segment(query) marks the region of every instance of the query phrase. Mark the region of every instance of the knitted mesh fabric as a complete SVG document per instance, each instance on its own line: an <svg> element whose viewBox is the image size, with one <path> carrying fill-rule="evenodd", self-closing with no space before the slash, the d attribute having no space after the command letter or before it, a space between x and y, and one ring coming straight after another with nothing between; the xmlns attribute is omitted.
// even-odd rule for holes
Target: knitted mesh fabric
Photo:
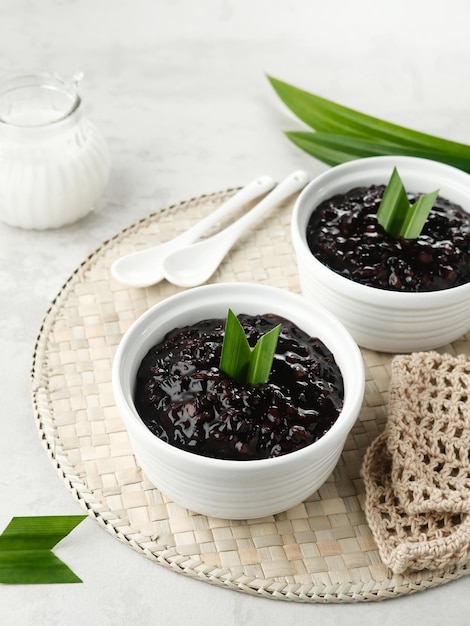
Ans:
<svg viewBox="0 0 470 626"><path fill-rule="evenodd" d="M432 352L395 357L392 363L392 380L390 390L388 413L388 448L393 458L392 477L395 492L406 511L413 512L435 511L470 512L470 363L462 357L457 358Z"/></svg>
<svg viewBox="0 0 470 626"><path fill-rule="evenodd" d="M397 574L407 570L438 569L447 565L466 563L470 556L470 363L464 358L429 352L394 357L393 362L388 407L388 420L385 432L374 441L365 455L362 472L366 490L366 515L383 561Z"/></svg>

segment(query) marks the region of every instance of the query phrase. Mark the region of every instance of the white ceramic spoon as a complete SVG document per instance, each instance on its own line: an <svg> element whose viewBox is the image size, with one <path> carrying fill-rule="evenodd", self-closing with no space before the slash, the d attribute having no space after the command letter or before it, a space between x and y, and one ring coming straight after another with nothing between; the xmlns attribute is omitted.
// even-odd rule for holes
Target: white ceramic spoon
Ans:
<svg viewBox="0 0 470 626"><path fill-rule="evenodd" d="M157 283L164 279L162 266L164 259L171 253L196 241L213 226L252 200L267 192L275 186L275 180L269 176L261 176L249 183L223 204L196 224L176 237L162 244L129 254L116 260L111 267L111 273L118 281L129 286L143 288Z"/></svg>
<svg viewBox="0 0 470 626"><path fill-rule="evenodd" d="M303 188L308 183L308 176L305 171L300 170L293 173L284 180L252 209L232 224L213 236L176 251L167 256L163 262L163 274L168 281L178 286L185 287L193 287L207 281L217 268L230 249L243 233L262 217L273 207L295 192Z"/></svg>

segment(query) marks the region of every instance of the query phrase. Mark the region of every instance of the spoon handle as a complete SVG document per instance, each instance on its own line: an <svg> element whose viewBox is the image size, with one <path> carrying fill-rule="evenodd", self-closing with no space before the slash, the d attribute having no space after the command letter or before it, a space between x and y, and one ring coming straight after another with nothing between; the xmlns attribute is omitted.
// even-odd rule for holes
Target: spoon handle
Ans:
<svg viewBox="0 0 470 626"><path fill-rule="evenodd" d="M261 219L261 217L278 204L297 191L303 188L309 180L308 174L304 170L299 170L292 173L282 181L262 200L250 211L219 233L214 237L224 238L227 244L226 252L245 231Z"/></svg>
<svg viewBox="0 0 470 626"><path fill-rule="evenodd" d="M264 175L253 180L241 189L234 195L216 209L210 213L197 223L176 237L171 241L176 242L182 245L186 245L194 242L198 239L213 226L214 226L224 218L228 217L235 211L239 209L244 205L272 189L276 185L274 180L271 176Z"/></svg>
<svg viewBox="0 0 470 626"><path fill-rule="evenodd" d="M302 169L291 174L253 208L232 224L214 235L191 245L179 249L166 256L162 264L164 277L171 283L184 287L192 287L207 281L217 268L225 256L239 237L273 207L306 185L308 181L308 175Z"/></svg>

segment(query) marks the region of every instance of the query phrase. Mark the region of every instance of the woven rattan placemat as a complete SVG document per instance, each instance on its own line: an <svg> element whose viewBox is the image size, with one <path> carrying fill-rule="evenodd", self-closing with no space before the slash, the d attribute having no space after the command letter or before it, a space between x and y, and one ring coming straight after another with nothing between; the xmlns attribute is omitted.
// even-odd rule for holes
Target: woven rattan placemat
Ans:
<svg viewBox="0 0 470 626"><path fill-rule="evenodd" d="M110 264L121 255L173 237L211 211L234 192L230 190L201 197L170 207L141 220L105 243L85 260L63 287L46 314L35 348L32 371L33 401L40 435L51 460L65 481L66 486L95 520L127 545L160 564L191 577L239 591L265 597L302 602L346 602L379 600L408 594L448 582L469 573L468 566L394 576L381 562L363 511L364 491L359 473L365 449L385 427L391 356L363 350L367 378L364 405L334 473L326 483L303 504L276 516L250 521L229 521L195 514L173 503L147 481L138 466L115 406L111 386L111 365L116 346L129 325L151 305L180 290L164 281L150 289L129 289L110 277ZM256 281L300 292L289 227L292 202L288 201L275 210L263 223L249 233L231 251L211 281ZM470 335L441 349L451 354L470 354Z"/></svg>

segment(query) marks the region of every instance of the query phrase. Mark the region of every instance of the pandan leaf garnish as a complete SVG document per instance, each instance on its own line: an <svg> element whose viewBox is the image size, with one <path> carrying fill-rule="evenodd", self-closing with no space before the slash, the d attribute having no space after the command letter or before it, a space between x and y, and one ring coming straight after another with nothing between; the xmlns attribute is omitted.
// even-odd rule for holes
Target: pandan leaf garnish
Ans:
<svg viewBox="0 0 470 626"><path fill-rule="evenodd" d="M227 318L219 368L240 384L255 384L267 382L270 374L281 326L280 324L259 338L254 348L249 345L244 329L236 315L229 309Z"/></svg>
<svg viewBox="0 0 470 626"><path fill-rule="evenodd" d="M396 168L394 168L389 181L385 189L384 194L377 212L377 219L386 232L394 237L401 237L409 239L413 239L419 237L440 190L421 195L413 204L410 203L403 183Z"/></svg>
<svg viewBox="0 0 470 626"><path fill-rule="evenodd" d="M317 132L299 131L290 131L285 134L295 145L316 158L330 165L334 165L347 161L363 157L386 155L405 155L425 158L446 163L470 173L470 145L463 144L420 132L370 116L303 90L268 75L269 81L277 94L287 107L301 120Z"/></svg>
<svg viewBox="0 0 470 626"><path fill-rule="evenodd" d="M78 583L83 581L62 561L52 552L52 548L75 528L87 516L83 515L71 515L67 516L51 516L13 517L8 525L0 536L0 584L37 584Z"/></svg>

